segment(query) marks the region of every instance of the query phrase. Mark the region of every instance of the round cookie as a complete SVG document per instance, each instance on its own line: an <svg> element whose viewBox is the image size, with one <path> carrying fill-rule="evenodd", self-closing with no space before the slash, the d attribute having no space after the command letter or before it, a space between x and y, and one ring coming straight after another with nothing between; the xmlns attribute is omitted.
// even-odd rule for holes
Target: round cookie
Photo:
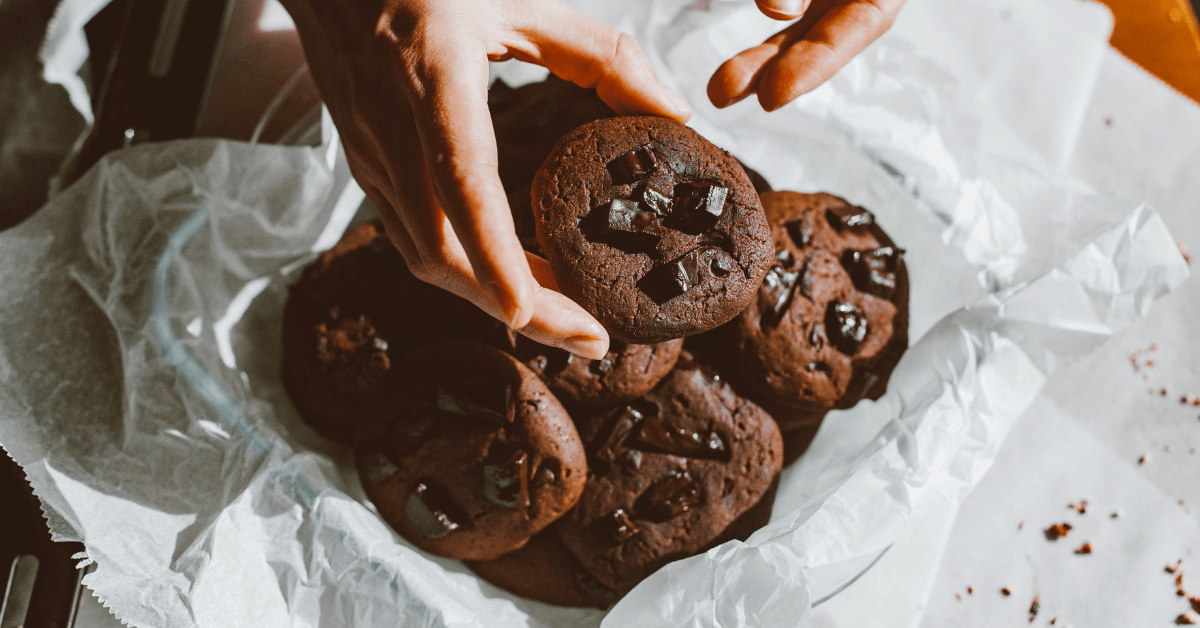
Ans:
<svg viewBox="0 0 1200 628"><path fill-rule="evenodd" d="M711 371L691 361L687 354L653 392L629 405L576 418L589 455L589 480L575 508L556 524L563 541L602 585L624 592L668 562L693 555L726 538L724 532L767 495L780 471L784 445L774 421L754 403L740 397ZM745 533L745 525L729 534Z"/></svg>
<svg viewBox="0 0 1200 628"><path fill-rule="evenodd" d="M531 206L530 188L534 175L562 136L579 125L602 118L615 117L616 113L597 96L595 90L583 88L550 74L544 81L513 88L497 78L490 87L488 102L497 143L499 175L511 208L518 237L525 249L539 254Z"/></svg>
<svg viewBox="0 0 1200 628"><path fill-rule="evenodd" d="M356 435L356 463L364 489L383 519L412 544L437 555L466 560L491 560L518 548L570 508L580 495L586 478L586 460L582 444L564 408L534 373L509 355L476 341L456 340L415 350L394 366L368 399Z"/></svg>
<svg viewBox="0 0 1200 628"><path fill-rule="evenodd" d="M509 339L504 349L519 359L542 379L556 396L567 406L594 406L621 403L638 398L650 391L675 365L683 345L682 339L651 345L634 345L613 339L604 358L597 360L582 358L562 349L546 346L504 328Z"/></svg>
<svg viewBox="0 0 1200 628"><path fill-rule="evenodd" d="M534 178L532 191L537 237L562 292L598 319L613 337L633 344L652 344L699 333L733 319L754 296L773 258L771 235L758 198L746 173L734 158L683 125L665 118L644 116L603 119L579 127L561 139Z"/></svg>
<svg viewBox="0 0 1200 628"><path fill-rule="evenodd" d="M562 541L553 526L540 532L521 548L490 561L465 561L468 567L487 582L520 596L560 606L607 608L617 600L616 592L601 585L588 573L579 566L578 561Z"/></svg>
<svg viewBox="0 0 1200 628"><path fill-rule="evenodd" d="M350 445L363 397L372 390L398 357L415 347L463 334L461 329L476 329L490 318L472 304L415 278L385 234L379 221L358 225L304 270L300 279L290 289L283 316L282 379L302 418L323 436Z"/></svg>
<svg viewBox="0 0 1200 628"><path fill-rule="evenodd" d="M850 408L864 397L877 398L885 391L888 378L908 344L908 280L902 252L874 221L871 213L832 195L775 191L761 195L775 241L776 257L755 298L731 326L737 366L747 388L777 417L797 425L818 420L831 408Z"/></svg>

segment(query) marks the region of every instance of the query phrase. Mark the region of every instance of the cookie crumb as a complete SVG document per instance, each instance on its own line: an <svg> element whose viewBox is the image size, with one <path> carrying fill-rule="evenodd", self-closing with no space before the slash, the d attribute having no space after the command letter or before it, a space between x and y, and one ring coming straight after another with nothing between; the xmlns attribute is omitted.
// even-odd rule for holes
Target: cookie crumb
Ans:
<svg viewBox="0 0 1200 628"><path fill-rule="evenodd" d="M968 594L973 594L973 588L969 586L966 588Z"/></svg>
<svg viewBox="0 0 1200 628"><path fill-rule="evenodd" d="M1024 526L1024 521L1020 522L1018 526L1018 530L1022 530Z"/></svg>
<svg viewBox="0 0 1200 628"><path fill-rule="evenodd" d="M1111 127L1113 125L1114 121L1112 117L1105 117L1104 122L1105 126Z"/></svg>
<svg viewBox="0 0 1200 628"><path fill-rule="evenodd" d="M1191 625L1196 623L1194 619L1187 614L1181 614L1175 619L1175 624L1180 625Z"/></svg>
<svg viewBox="0 0 1200 628"><path fill-rule="evenodd" d="M1055 617L1056 618L1052 618L1049 623L1051 625L1055 625L1057 622L1057 618Z"/></svg>
<svg viewBox="0 0 1200 628"><path fill-rule="evenodd" d="M1165 397L1169 395L1170 393L1169 389L1165 387L1163 387L1160 391L1160 395ZM1146 366L1153 366L1153 361L1148 361Z"/></svg>
<svg viewBox="0 0 1200 628"><path fill-rule="evenodd" d="M1190 258L1184 245L1178 242L1178 247L1180 252L1186 263L1190 265Z"/></svg>
<svg viewBox="0 0 1200 628"><path fill-rule="evenodd" d="M1086 500L1081 500L1078 504L1074 503L1068 504L1068 508L1076 510L1080 514L1086 514L1088 501Z"/></svg>
<svg viewBox="0 0 1200 628"><path fill-rule="evenodd" d="M1005 596L1010 596L1012 592L1009 588L1005 587L1000 590L1000 592Z"/></svg>
<svg viewBox="0 0 1200 628"><path fill-rule="evenodd" d="M1180 559L1173 565L1169 565L1164 568L1165 572L1170 574L1174 574L1178 572L1181 567L1182 558Z"/></svg>
<svg viewBox="0 0 1200 628"><path fill-rule="evenodd" d="M964 599L961 593L955 593L956 598L960 601L961 601Z"/></svg>
<svg viewBox="0 0 1200 628"><path fill-rule="evenodd" d="M1139 465L1143 464L1148 460L1147 456L1143 455L1138 458L1138 461L1137 461Z"/></svg>
<svg viewBox="0 0 1200 628"><path fill-rule="evenodd" d="M1090 541L1088 541L1074 551L1077 554L1084 555L1093 553L1093 547Z"/></svg>
<svg viewBox="0 0 1200 628"><path fill-rule="evenodd" d="M1184 499L1180 498L1178 501L1178 502L1181 506L1185 504L1185 503Z"/></svg>
<svg viewBox="0 0 1200 628"><path fill-rule="evenodd" d="M1118 510L1119 511L1114 511L1110 516L1110 518L1115 519L1120 518L1121 514L1122 516L1122 511Z"/></svg>
<svg viewBox="0 0 1200 628"><path fill-rule="evenodd" d="M1148 348L1148 351L1153 352L1157 350L1158 346L1156 343L1152 343Z"/></svg>
<svg viewBox="0 0 1200 628"><path fill-rule="evenodd" d="M1193 403L1194 399L1193 395L1189 394L1184 394L1180 399L1180 403L1184 404L1188 404Z"/></svg>
<svg viewBox="0 0 1200 628"><path fill-rule="evenodd" d="M1029 623L1033 623L1040 609L1039 596L1035 595L1031 603L1029 610Z"/></svg>
<svg viewBox="0 0 1200 628"><path fill-rule="evenodd" d="M1200 613L1200 597L1193 597L1188 599L1192 608L1196 613Z"/></svg>
<svg viewBox="0 0 1200 628"><path fill-rule="evenodd" d="M1044 530L1045 537L1050 541L1054 541L1067 536L1069 532L1072 528L1071 524L1065 522L1063 523L1053 524Z"/></svg>
<svg viewBox="0 0 1200 628"><path fill-rule="evenodd" d="M1170 452L1171 450L1171 445L1167 444L1169 445L1164 445L1164 452Z"/></svg>

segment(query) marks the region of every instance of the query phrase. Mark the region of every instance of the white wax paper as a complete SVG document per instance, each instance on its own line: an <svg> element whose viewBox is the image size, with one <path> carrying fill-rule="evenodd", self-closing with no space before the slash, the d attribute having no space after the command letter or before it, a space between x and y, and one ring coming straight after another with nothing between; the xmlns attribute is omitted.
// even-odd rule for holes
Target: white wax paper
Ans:
<svg viewBox="0 0 1200 628"><path fill-rule="evenodd" d="M324 151L211 142L147 145L113 155L24 225L0 236L0 441L29 472L58 537L83 539L98 568L86 582L123 621L152 626L323 625L519 626L598 625L600 611L558 609L507 595L471 576L459 563L419 553L390 532L365 502L345 450L322 442L300 424L278 382L279 315L287 281L314 247L345 226L344 161L332 173ZM912 285L912 338L920 338L898 367L886 397L829 417L807 455L785 472L772 523L751 538L669 566L633 591L604 620L605 625L804 626L814 597L808 577L883 552L930 503L961 497L987 469L1013 418L1023 411L1057 363L1083 354L1185 278L1187 269L1154 211L1129 203L1103 234L1038 280L988 297L975 278L979 271L993 288L1050 266L1043 255L1030 255L1019 212L968 168L971 146L940 144L949 92L943 76L904 46L883 44L854 62L839 79L783 115L768 116L744 107L695 126L758 168L780 187L831 191L870 208L908 254ZM684 59L712 59L721 29L748 17L744 4L716 23L702 6L658 2L641 4L662 36L655 45L691 85ZM1079 248L1063 233L1059 248Z"/></svg>

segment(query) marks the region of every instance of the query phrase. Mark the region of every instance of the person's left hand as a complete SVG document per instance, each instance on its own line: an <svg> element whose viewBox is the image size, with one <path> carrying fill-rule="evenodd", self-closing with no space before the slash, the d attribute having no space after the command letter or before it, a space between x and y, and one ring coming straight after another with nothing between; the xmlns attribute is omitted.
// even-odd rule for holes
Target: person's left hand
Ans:
<svg viewBox="0 0 1200 628"><path fill-rule="evenodd" d="M720 66L709 81L708 94L714 105L722 109L756 93L762 107L768 111L776 110L828 80L857 54L889 28L903 5L905 0L755 0L763 13L775 19L784 20L800 19L761 44L738 54Z"/></svg>

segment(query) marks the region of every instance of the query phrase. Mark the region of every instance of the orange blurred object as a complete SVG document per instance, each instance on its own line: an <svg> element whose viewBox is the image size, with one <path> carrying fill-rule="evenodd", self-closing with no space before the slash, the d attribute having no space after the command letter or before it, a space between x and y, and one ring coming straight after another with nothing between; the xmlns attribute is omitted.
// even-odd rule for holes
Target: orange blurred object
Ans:
<svg viewBox="0 0 1200 628"><path fill-rule="evenodd" d="M1112 10L1115 20L1114 31L1110 41L1112 46L1139 65L1193 100L1200 103L1200 28L1197 24L1197 19L1188 0L1100 0Z"/></svg>

